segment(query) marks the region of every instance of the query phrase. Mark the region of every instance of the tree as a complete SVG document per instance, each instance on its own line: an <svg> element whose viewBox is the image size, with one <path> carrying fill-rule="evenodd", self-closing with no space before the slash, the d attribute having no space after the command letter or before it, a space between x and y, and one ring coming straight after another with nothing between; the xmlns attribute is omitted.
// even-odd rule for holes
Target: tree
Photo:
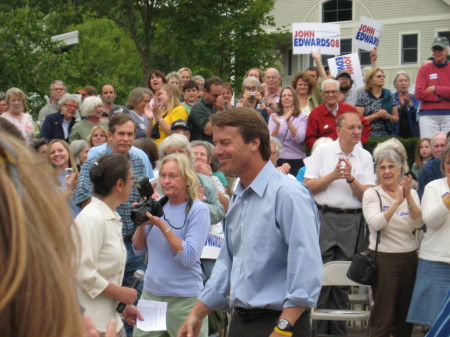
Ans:
<svg viewBox="0 0 450 337"><path fill-rule="evenodd" d="M102 19L86 18L82 24L71 27L69 30L78 30L79 34L79 43L75 47L71 49L67 56L72 65L76 66L76 71L65 79L70 88L75 89L79 89L86 85L91 85L97 88L99 94L103 84L108 83L113 84L116 88L118 96L116 100L120 105L124 103L130 91L141 84L142 78L141 61L139 55L136 51L133 43L123 30L115 25L110 19Z"/></svg>
<svg viewBox="0 0 450 337"><path fill-rule="evenodd" d="M0 36L1 40L0 47L0 91L5 91L11 87L18 87L35 99L30 101L30 110L35 113L37 108L45 103L44 95L48 93L49 85L53 80L60 78L61 74L70 74L73 69L65 54L61 53L61 43L51 41L51 35L47 31L43 13L33 8L18 8L6 13L0 13Z"/></svg>
<svg viewBox="0 0 450 337"><path fill-rule="evenodd" d="M221 0L217 1L201 0L122 0L118 1L102 0L94 0L89 3L94 11L100 16L108 17L121 27L127 31L141 58L143 75L146 80L151 68L157 67L166 72L177 69L182 66L189 66L196 71L200 71L207 76L215 74L228 79L232 76L242 75L246 69L252 66L263 66L274 61L273 53L274 39L260 27L273 25L273 18L268 15L274 4L274 0Z"/></svg>

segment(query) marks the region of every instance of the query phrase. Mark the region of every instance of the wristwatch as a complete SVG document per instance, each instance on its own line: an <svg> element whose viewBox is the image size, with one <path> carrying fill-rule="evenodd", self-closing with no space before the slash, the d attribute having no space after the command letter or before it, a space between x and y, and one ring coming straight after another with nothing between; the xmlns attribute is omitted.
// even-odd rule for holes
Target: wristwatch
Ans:
<svg viewBox="0 0 450 337"><path fill-rule="evenodd" d="M289 323L289 321L283 318L280 318L277 322L277 328L282 331L289 332L293 332L294 330L294 326Z"/></svg>

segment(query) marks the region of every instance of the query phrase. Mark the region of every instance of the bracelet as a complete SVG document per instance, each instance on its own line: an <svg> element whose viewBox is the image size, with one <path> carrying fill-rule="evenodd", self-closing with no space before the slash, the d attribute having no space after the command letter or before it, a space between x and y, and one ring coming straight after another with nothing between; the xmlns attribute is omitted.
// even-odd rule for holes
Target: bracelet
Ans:
<svg viewBox="0 0 450 337"><path fill-rule="evenodd" d="M169 228L163 232L164 237L165 236L170 232L173 230L170 228Z"/></svg>
<svg viewBox="0 0 450 337"><path fill-rule="evenodd" d="M414 205L409 205L408 203L408 209L414 208L416 206Z"/></svg>
<svg viewBox="0 0 450 337"><path fill-rule="evenodd" d="M289 337L293 336L293 332L289 332L281 330L276 326L275 325L274 331L285 336L289 336Z"/></svg>
<svg viewBox="0 0 450 337"><path fill-rule="evenodd" d="M354 182L355 181L355 177L354 176L352 180L346 180L347 184L348 182L349 184Z"/></svg>
<svg viewBox="0 0 450 337"><path fill-rule="evenodd" d="M448 198L444 197L442 198L444 202L446 205L450 205L450 200Z"/></svg>
<svg viewBox="0 0 450 337"><path fill-rule="evenodd" d="M156 121L159 123L161 123L164 119L165 118L161 118Z"/></svg>

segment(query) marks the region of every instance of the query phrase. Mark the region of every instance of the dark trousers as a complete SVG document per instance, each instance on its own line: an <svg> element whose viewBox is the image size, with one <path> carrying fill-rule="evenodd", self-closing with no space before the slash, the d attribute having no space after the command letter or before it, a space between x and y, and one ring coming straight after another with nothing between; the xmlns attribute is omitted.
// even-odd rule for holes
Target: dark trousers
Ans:
<svg viewBox="0 0 450 337"><path fill-rule="evenodd" d="M273 331L277 321L280 317L282 311L274 311L272 310L254 320L248 320L238 316L235 310L233 312L228 335L230 337L268 337ZM310 311L308 308L300 317L295 324L293 337L311 337L310 316Z"/></svg>
<svg viewBox="0 0 450 337"><path fill-rule="evenodd" d="M320 211L321 226L320 233L320 244L322 259L324 264L331 261L350 261L354 253L359 228L364 228L364 221L362 213L354 214L339 214ZM320 309L330 309L343 310L350 309L350 305L348 296L350 289L349 287L322 287L317 306ZM343 336L347 335L346 322L340 321L319 321L317 325L319 334L328 335ZM363 240L363 235L360 235L360 247Z"/></svg>
<svg viewBox="0 0 450 337"><path fill-rule="evenodd" d="M303 159L285 159L279 158L277 161L277 166L281 166L284 163L288 163L291 167L289 173L295 177L296 177L300 168L304 166Z"/></svg>
<svg viewBox="0 0 450 337"><path fill-rule="evenodd" d="M127 250L127 260L125 268L125 272L123 281L122 286L129 286L133 279L135 271L140 269L145 272L146 266L143 258L135 255L132 246L132 242L125 242L125 246ZM124 326L128 337L131 337L133 333L133 326L129 325L123 319ZM144 282L142 281L139 285L137 289L138 290L138 294L137 301L141 296Z"/></svg>
<svg viewBox="0 0 450 337"><path fill-rule="evenodd" d="M403 253L377 253L378 279L376 286L372 286L374 301L374 305L371 311L370 324L370 332L372 337L410 337L412 332L413 324L406 322L406 319L414 286L418 261L417 251ZM369 250L369 255L373 257L375 252ZM425 305L423 310L427 310Z"/></svg>

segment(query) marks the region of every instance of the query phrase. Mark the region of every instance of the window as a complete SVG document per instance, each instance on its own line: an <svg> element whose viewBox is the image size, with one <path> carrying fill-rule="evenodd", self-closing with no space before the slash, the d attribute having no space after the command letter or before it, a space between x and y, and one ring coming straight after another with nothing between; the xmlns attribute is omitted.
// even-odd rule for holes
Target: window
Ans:
<svg viewBox="0 0 450 337"><path fill-rule="evenodd" d="M322 23L332 22L347 21L352 21L352 1L348 0L330 0L323 3L322 8Z"/></svg>
<svg viewBox="0 0 450 337"><path fill-rule="evenodd" d="M418 34L403 34L401 37L401 64L413 64L417 63L418 59Z"/></svg>
<svg viewBox="0 0 450 337"><path fill-rule="evenodd" d="M447 37L447 38L450 42L450 31L440 31L442 32L438 32L438 36L441 37Z"/></svg>
<svg viewBox="0 0 450 337"><path fill-rule="evenodd" d="M293 71L293 54L292 49L289 49L288 54L288 75L292 75Z"/></svg>
<svg viewBox="0 0 450 337"><path fill-rule="evenodd" d="M358 54L359 54L360 64L362 66L370 66L371 64L370 52L368 51L359 49Z"/></svg>

